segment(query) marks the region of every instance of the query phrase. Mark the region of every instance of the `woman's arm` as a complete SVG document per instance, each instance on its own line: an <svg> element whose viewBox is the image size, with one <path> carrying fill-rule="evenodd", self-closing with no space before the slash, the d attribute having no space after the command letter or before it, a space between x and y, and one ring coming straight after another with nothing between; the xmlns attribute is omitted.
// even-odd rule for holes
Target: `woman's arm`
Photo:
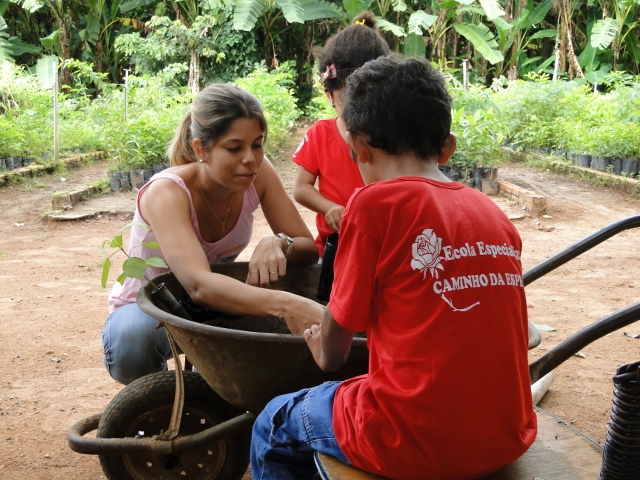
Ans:
<svg viewBox="0 0 640 480"><path fill-rule="evenodd" d="M283 291L263 289L251 286L227 276L211 272L208 260L198 240L191 224L189 201L185 191L171 181L157 180L150 185L140 200L140 212L151 227L161 248L164 258L174 274L193 301L202 306L229 314L262 317L276 317L284 319L292 333L299 334L312 325L319 323L322 317L323 307L314 301Z"/></svg>
<svg viewBox="0 0 640 480"><path fill-rule="evenodd" d="M284 257L289 246L285 240L272 236L262 239L256 247L250 261L248 283L252 285L260 285L265 286L286 274L287 264L312 264L318 261L318 251L313 238L307 226L290 197L286 192L271 162L265 158L255 182L256 188L264 215L274 234L284 233L293 239L293 249L289 258ZM277 272L277 276L270 278L270 272Z"/></svg>
<svg viewBox="0 0 640 480"><path fill-rule="evenodd" d="M345 207L325 198L315 187L317 176L305 169L304 167L298 166L293 192L294 199L302 205L317 213L324 215L328 225L334 232L339 232L341 218L344 211Z"/></svg>
<svg viewBox="0 0 640 480"><path fill-rule="evenodd" d="M350 353L354 332L343 327L336 322L330 310L330 304L325 309L323 318L321 324L312 326L304 332L304 337L318 366L325 372L332 372L337 370L342 367L348 358Z"/></svg>

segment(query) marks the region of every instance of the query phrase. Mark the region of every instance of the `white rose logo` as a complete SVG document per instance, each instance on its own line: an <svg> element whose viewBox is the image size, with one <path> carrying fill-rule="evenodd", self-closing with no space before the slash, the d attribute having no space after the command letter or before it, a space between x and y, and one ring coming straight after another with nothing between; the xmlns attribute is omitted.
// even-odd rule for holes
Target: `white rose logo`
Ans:
<svg viewBox="0 0 640 480"><path fill-rule="evenodd" d="M422 233L416 237L416 241L412 246L412 252L413 258L410 264L414 270L420 270L423 274L423 278L426 278L426 273L428 269L434 278L438 278L438 270L445 270L440 262L443 258L440 254L441 251L442 239L437 237L432 229L425 229Z"/></svg>

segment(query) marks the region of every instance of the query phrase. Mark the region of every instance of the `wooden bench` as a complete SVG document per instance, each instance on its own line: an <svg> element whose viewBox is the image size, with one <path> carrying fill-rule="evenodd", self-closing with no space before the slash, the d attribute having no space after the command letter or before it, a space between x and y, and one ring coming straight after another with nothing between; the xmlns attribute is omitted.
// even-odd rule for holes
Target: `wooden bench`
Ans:
<svg viewBox="0 0 640 480"><path fill-rule="evenodd" d="M518 460L497 472L484 478L487 480L532 480L536 478L547 480L593 480L599 477L602 461L602 448L577 430L542 409L535 407L538 418L538 435L530 449ZM342 463L333 457L319 453L315 457L321 479L326 480L384 480L379 476L370 474ZM461 452L462 460L465 454Z"/></svg>

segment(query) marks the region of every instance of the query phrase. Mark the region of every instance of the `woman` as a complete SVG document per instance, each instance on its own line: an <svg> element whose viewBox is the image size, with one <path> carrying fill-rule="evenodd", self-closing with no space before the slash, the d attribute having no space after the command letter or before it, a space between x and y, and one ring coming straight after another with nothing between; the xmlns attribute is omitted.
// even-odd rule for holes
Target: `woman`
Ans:
<svg viewBox="0 0 640 480"><path fill-rule="evenodd" d="M203 90L183 119L168 150L172 167L156 175L139 191L128 253L137 257L161 256L193 301L202 306L230 314L283 318L293 334L300 334L311 325L320 321L323 309L320 304L287 292L263 289L286 274L287 264L311 264L317 262L318 254L312 235L285 191L273 166L265 156L263 146L268 128L260 103L254 96L233 85L215 84ZM104 361L111 376L124 385L146 374L166 369L166 359L172 355L165 331L157 328L157 320L141 311L135 301L141 283L138 279L127 278L123 285L115 284L109 296L110 315L103 331ZM261 239L252 255L246 284L226 276L210 272L210 263L233 261L248 244L252 236L253 213L259 204L275 235ZM146 273L149 278L162 273L167 269L153 268ZM142 244L158 241L160 252Z"/></svg>

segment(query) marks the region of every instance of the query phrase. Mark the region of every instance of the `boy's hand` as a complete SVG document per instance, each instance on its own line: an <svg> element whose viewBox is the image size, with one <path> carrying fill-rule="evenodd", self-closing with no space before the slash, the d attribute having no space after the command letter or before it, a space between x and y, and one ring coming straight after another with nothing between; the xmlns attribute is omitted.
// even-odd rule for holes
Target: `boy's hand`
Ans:
<svg viewBox="0 0 640 480"><path fill-rule="evenodd" d="M292 334L297 335L303 335L306 330L318 326L323 317L325 308L324 306L310 299L293 294L289 294L287 300L284 316L283 318Z"/></svg>
<svg viewBox="0 0 640 480"><path fill-rule="evenodd" d="M345 207L338 205L336 205L330 209L329 209L325 215L325 219L329 227L335 232L339 233L341 220Z"/></svg>

